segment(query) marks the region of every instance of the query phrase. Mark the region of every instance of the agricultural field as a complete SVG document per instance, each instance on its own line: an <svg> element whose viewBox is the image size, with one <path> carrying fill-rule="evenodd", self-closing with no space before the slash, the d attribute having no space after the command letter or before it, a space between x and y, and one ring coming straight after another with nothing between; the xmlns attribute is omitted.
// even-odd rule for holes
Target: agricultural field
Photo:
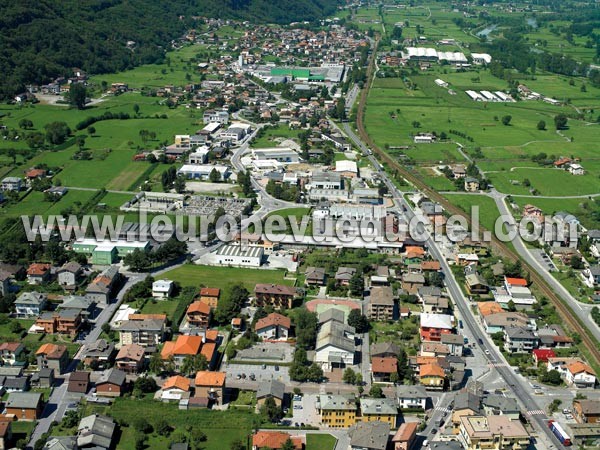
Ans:
<svg viewBox="0 0 600 450"><path fill-rule="evenodd" d="M234 283L243 283L248 290L252 291L257 283L268 283L288 285L294 285L293 280L288 279L284 279L285 271L277 270L268 270L212 266L206 266L191 264L187 264L164 273L160 277L179 282L183 287L188 286L197 287L201 285L223 289Z"/></svg>
<svg viewBox="0 0 600 450"><path fill-rule="evenodd" d="M329 434L323 434L307 433L306 438L306 448L312 450L333 450L338 440L333 436Z"/></svg>
<svg viewBox="0 0 600 450"><path fill-rule="evenodd" d="M446 196L449 201L464 211L470 216L473 217L473 207L479 207L479 223L488 230L494 230L495 222L499 215L498 209L493 199L484 195L472 194L450 194Z"/></svg>

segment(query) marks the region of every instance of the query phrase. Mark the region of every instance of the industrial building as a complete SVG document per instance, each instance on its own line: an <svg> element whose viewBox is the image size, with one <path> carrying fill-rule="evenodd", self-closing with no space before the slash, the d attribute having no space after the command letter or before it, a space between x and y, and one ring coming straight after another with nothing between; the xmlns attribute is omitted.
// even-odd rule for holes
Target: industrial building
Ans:
<svg viewBox="0 0 600 450"><path fill-rule="evenodd" d="M216 254L218 264L223 265L255 267L261 267L264 252L264 248L246 246L240 245L230 244L220 248Z"/></svg>

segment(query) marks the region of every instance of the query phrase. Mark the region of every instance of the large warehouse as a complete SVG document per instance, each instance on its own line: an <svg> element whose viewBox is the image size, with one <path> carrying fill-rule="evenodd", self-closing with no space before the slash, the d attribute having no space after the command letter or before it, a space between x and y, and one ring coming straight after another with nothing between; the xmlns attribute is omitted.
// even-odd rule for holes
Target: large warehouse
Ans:
<svg viewBox="0 0 600 450"><path fill-rule="evenodd" d="M230 244L220 248L216 254L218 264L223 265L255 267L261 267L264 252L263 248L246 246L240 245Z"/></svg>

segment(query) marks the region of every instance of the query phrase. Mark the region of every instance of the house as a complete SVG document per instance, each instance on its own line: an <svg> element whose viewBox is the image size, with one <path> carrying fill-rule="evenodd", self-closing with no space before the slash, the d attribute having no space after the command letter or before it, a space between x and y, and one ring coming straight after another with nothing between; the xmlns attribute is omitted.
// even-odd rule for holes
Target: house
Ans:
<svg viewBox="0 0 600 450"><path fill-rule="evenodd" d="M367 310L367 314L370 320L381 321L389 321L393 320L394 304L394 300L393 289L388 286L377 286L371 288Z"/></svg>
<svg viewBox="0 0 600 450"><path fill-rule="evenodd" d="M76 436L50 436L46 441L43 450L76 450L77 442Z"/></svg>
<svg viewBox="0 0 600 450"><path fill-rule="evenodd" d="M481 295L489 293L489 287L486 281L482 276L477 273L472 273L465 276L465 284L467 291L469 295Z"/></svg>
<svg viewBox="0 0 600 450"><path fill-rule="evenodd" d="M200 289L200 301L208 305L211 309L215 309L218 305L220 294L220 288L215 288L205 287Z"/></svg>
<svg viewBox="0 0 600 450"><path fill-rule="evenodd" d="M82 274L82 266L78 263L74 261L71 261L64 264L57 272L59 285L68 290L73 290L77 285Z"/></svg>
<svg viewBox="0 0 600 450"><path fill-rule="evenodd" d="M112 295L117 288L120 280L120 275L117 267L111 266L99 274L86 288L86 296L93 299L99 304L105 305L109 303Z"/></svg>
<svg viewBox="0 0 600 450"><path fill-rule="evenodd" d="M4 296L8 294L10 291L10 281L12 277L10 273L6 271L0 269L0 296ZM1 202L1 198L0 196L0 200Z"/></svg>
<svg viewBox="0 0 600 450"><path fill-rule="evenodd" d="M44 368L33 374L31 378L31 382L32 386L39 388L53 388L55 379L55 373L53 369Z"/></svg>
<svg viewBox="0 0 600 450"><path fill-rule="evenodd" d="M398 362L396 357L372 357L371 364L371 369L373 380L377 382L388 382L392 381L392 374L398 374Z"/></svg>
<svg viewBox="0 0 600 450"><path fill-rule="evenodd" d="M521 409L517 401L514 397L508 397L504 395L500 395L489 394L481 398L481 405L486 416L487 415L503 415L512 420L520 420Z"/></svg>
<svg viewBox="0 0 600 450"><path fill-rule="evenodd" d="M460 335L450 334L442 334L440 342L447 346L450 355L461 357L463 355L464 345L465 347L464 341L464 337Z"/></svg>
<svg viewBox="0 0 600 450"><path fill-rule="evenodd" d="M422 385L400 385L396 387L396 398L399 408L404 409L422 409L424 412L427 408L427 402L430 396Z"/></svg>
<svg viewBox="0 0 600 450"><path fill-rule="evenodd" d="M63 345L58 345L50 343L45 343L40 346L36 353L37 364L38 368L47 368L54 369L57 374L62 374L67 368L69 361L69 356L67 347Z"/></svg>
<svg viewBox="0 0 600 450"><path fill-rule="evenodd" d="M425 285L425 279L423 275L418 273L405 273L402 277L402 288L409 294L416 294L420 288Z"/></svg>
<svg viewBox="0 0 600 450"><path fill-rule="evenodd" d="M174 285L173 281L169 280L157 280L152 283L152 298L163 299L170 297L174 289Z"/></svg>
<svg viewBox="0 0 600 450"><path fill-rule="evenodd" d="M47 302L47 294L33 291L31 292L25 292L21 293L15 302L15 309L17 317L24 317L39 316L46 306Z"/></svg>
<svg viewBox="0 0 600 450"><path fill-rule="evenodd" d="M538 346L539 338L530 330L522 327L514 326L510 326L504 329L504 348L509 353L531 353L533 349Z"/></svg>
<svg viewBox="0 0 600 450"><path fill-rule="evenodd" d="M461 417L459 429L458 438L465 450L474 450L484 448L499 450L504 449L510 449L527 448L530 443L530 437L520 421L512 421L507 416L501 415L484 416L480 415L469 415Z"/></svg>
<svg viewBox="0 0 600 450"><path fill-rule="evenodd" d="M81 418L78 426L77 437L77 447L80 449L90 448L97 449L103 449L107 450L113 448L113 437L115 433L116 425L113 419L107 416L95 414Z"/></svg>
<svg viewBox="0 0 600 450"><path fill-rule="evenodd" d="M534 349L532 352L533 358L536 365L536 366L540 364L541 363L547 363L549 358L553 358L557 356L556 355L555 352L551 349L544 349L538 348L540 349Z"/></svg>
<svg viewBox="0 0 600 450"><path fill-rule="evenodd" d="M78 295L70 295L63 297L62 303L57 308L62 311L69 310L77 310L81 315L83 320L94 318L96 311L96 303L91 299L87 297Z"/></svg>
<svg viewBox="0 0 600 450"><path fill-rule="evenodd" d="M223 403L226 384L226 372L198 371L196 374L194 383L195 389L194 397L204 397L209 399L212 403L219 404Z"/></svg>
<svg viewBox="0 0 600 450"><path fill-rule="evenodd" d="M9 393L14 392L25 392L29 390L30 386L30 380L28 376L22 376L18 377L7 377L4 381L2 387L5 391ZM40 369L43 370L48 370L46 369Z"/></svg>
<svg viewBox="0 0 600 450"><path fill-rule="evenodd" d="M12 428L12 424L10 420L0 420L0 450L4 450L9 448L9 443L13 440Z"/></svg>
<svg viewBox="0 0 600 450"><path fill-rule="evenodd" d="M190 387L191 379L181 376L177 375L176 376L172 376L166 379L161 388L160 397L162 401L166 401L175 400L179 401L190 392Z"/></svg>
<svg viewBox="0 0 600 450"><path fill-rule="evenodd" d="M567 365L565 377L567 383L578 388L593 388L596 383L596 376L594 370L588 365L578 360Z"/></svg>
<svg viewBox="0 0 600 450"><path fill-rule="evenodd" d="M537 334L540 341L540 347L545 348L567 348L571 347L574 343L573 338L567 336L564 330L558 324L553 324L548 326L543 327L537 330Z"/></svg>
<svg viewBox="0 0 600 450"><path fill-rule="evenodd" d="M116 356L115 361L115 367L124 372L129 374L138 373L143 369L145 361L145 352L143 346L136 344L128 344L122 346Z"/></svg>
<svg viewBox="0 0 600 450"><path fill-rule="evenodd" d="M454 317L450 315L440 314L432 314L422 313L420 316L420 331L421 339L425 341L433 341L440 342L442 334L452 334L453 332Z"/></svg>
<svg viewBox="0 0 600 450"><path fill-rule="evenodd" d="M95 370L102 370L108 368L112 363L115 353L115 345L103 339L99 339L92 343L84 345L81 354L81 359L87 367L90 367Z"/></svg>
<svg viewBox="0 0 600 450"><path fill-rule="evenodd" d="M398 415L398 407L394 398L360 398L359 405L360 403L360 421L365 422L373 422L378 421L387 423L391 428L395 428Z"/></svg>
<svg viewBox="0 0 600 450"><path fill-rule="evenodd" d="M13 191L17 192L21 190L23 181L21 178L17 177L5 177L1 182L0 186L0 190L5 191Z"/></svg>
<svg viewBox="0 0 600 450"><path fill-rule="evenodd" d="M529 328L529 319L525 314L518 312L502 312L498 313L493 313L483 317L482 320L487 334L493 334L498 332L502 332L509 327L514 327Z"/></svg>
<svg viewBox="0 0 600 450"><path fill-rule="evenodd" d="M76 336L83 322L81 310L75 309L67 309L65 310L59 310L55 312L44 312L38 317L35 323L35 327L45 333L52 334L56 333L63 334L67 334L72 337Z"/></svg>
<svg viewBox="0 0 600 450"><path fill-rule="evenodd" d="M574 399L573 402L573 415L578 423L583 423L596 424L600 423L600 402L596 400L582 399Z"/></svg>
<svg viewBox="0 0 600 450"><path fill-rule="evenodd" d="M465 191L470 192L475 192L479 191L480 185L480 183L478 179L471 177L465 177L464 180L464 187Z"/></svg>
<svg viewBox="0 0 600 450"><path fill-rule="evenodd" d="M4 342L0 344L0 359L3 365L13 366L14 365L21 361L21 357L26 347L20 342Z"/></svg>
<svg viewBox="0 0 600 450"><path fill-rule="evenodd" d="M301 450L305 447L301 436L292 436L288 433L279 431L256 431L252 437L252 450L261 450L267 448L273 450L278 450L282 449L285 443L290 440L295 450Z"/></svg>
<svg viewBox="0 0 600 450"><path fill-rule="evenodd" d="M430 390L444 390L445 385L445 381L446 375L444 370L439 364L431 362L433 363L423 364L419 366L419 381L421 385Z"/></svg>
<svg viewBox="0 0 600 450"><path fill-rule="evenodd" d="M182 367L183 362L186 357L192 357L202 353L203 343L203 336L178 335L175 341L169 341L164 344L161 353L161 357L165 360L172 358L176 368L178 370ZM207 361L210 363L212 356L211 354L209 358L207 355Z"/></svg>
<svg viewBox="0 0 600 450"><path fill-rule="evenodd" d="M450 306L448 297L434 296L426 296L428 295L422 297L422 304L424 313L435 314L448 314L450 311Z"/></svg>
<svg viewBox="0 0 600 450"><path fill-rule="evenodd" d="M401 424L394 436L393 435L392 442L395 450L410 450L416 437L417 427L418 429L419 423L417 422L406 422Z"/></svg>
<svg viewBox="0 0 600 450"><path fill-rule="evenodd" d="M585 174L585 170L584 169L581 165L576 163L573 163L569 165L568 171L573 175L583 175Z"/></svg>
<svg viewBox="0 0 600 450"><path fill-rule="evenodd" d="M95 385L96 387L96 395L108 397L119 397L124 393L126 385L126 374L121 370L113 368L103 372Z"/></svg>
<svg viewBox="0 0 600 450"><path fill-rule="evenodd" d="M166 318L149 319L135 320L127 320L121 323L121 324L118 328L120 339L120 345L137 344L146 347L153 347L158 345L163 341L165 333L165 326Z"/></svg>
<svg viewBox="0 0 600 450"><path fill-rule="evenodd" d="M277 313L272 313L258 320L255 326L255 330L259 337L265 340L285 340L290 336L291 320L287 317Z"/></svg>
<svg viewBox="0 0 600 450"><path fill-rule="evenodd" d="M348 433L350 440L350 450L386 450L388 442L390 430L390 426L388 423L380 422L358 422L349 429Z"/></svg>
<svg viewBox="0 0 600 450"><path fill-rule="evenodd" d="M266 284L257 284L254 290L255 302L255 306L264 306L268 305L272 306L276 309L291 309L294 300L298 294L296 288L284 285Z"/></svg>
<svg viewBox="0 0 600 450"><path fill-rule="evenodd" d="M350 281L356 272L356 269L353 267L339 267L335 275L335 283L339 286L350 286Z"/></svg>
<svg viewBox="0 0 600 450"><path fill-rule="evenodd" d="M262 406L267 398L272 398L277 406L282 407L284 401L285 395L285 384L277 380L268 380L265 382L261 382L258 387L256 394L257 406Z"/></svg>
<svg viewBox="0 0 600 450"><path fill-rule="evenodd" d="M321 323L317 336L315 351L314 362L320 363L325 370L334 367L343 367L354 364L355 356L355 329L336 318ZM322 319L323 313L319 318L320 323Z"/></svg>
<svg viewBox="0 0 600 450"><path fill-rule="evenodd" d="M447 345L443 344L440 342L434 342L422 341L419 354L424 357L445 357L449 355L450 351Z"/></svg>
<svg viewBox="0 0 600 450"><path fill-rule="evenodd" d="M313 286L324 286L326 277L325 270L324 268L312 267L307 267L305 274L305 281L306 285Z"/></svg>
<svg viewBox="0 0 600 450"><path fill-rule="evenodd" d="M477 307L479 311L479 315L482 317L486 317L489 315L498 313L502 313L505 311L500 304L494 301L483 301L481 302L477 302Z"/></svg>
<svg viewBox="0 0 600 450"><path fill-rule="evenodd" d="M27 270L27 278L28 284L35 285L39 285L45 283L49 281L51 276L51 271L52 265L45 263L32 263Z"/></svg>
<svg viewBox="0 0 600 450"><path fill-rule="evenodd" d="M68 383L67 392L71 392L80 393L86 394L89 389L90 383L90 372L82 371L75 371L70 374Z"/></svg>
<svg viewBox="0 0 600 450"><path fill-rule="evenodd" d="M370 353L372 358L380 357L381 358L393 357L396 358L398 354L399 354L401 350L399 346L392 342L378 342L380 343L371 344L370 349Z"/></svg>
<svg viewBox="0 0 600 450"><path fill-rule="evenodd" d="M208 304L201 301L195 301L188 306L186 313L186 317L189 325L194 327L203 328L207 328L209 324L211 312L210 306Z"/></svg>
<svg viewBox="0 0 600 450"><path fill-rule="evenodd" d="M5 403L5 413L8 415L14 415L15 419L21 421L31 421L39 419L43 410L42 397L42 393L22 392L14 392L9 394L8 398Z"/></svg>
<svg viewBox="0 0 600 450"><path fill-rule="evenodd" d="M347 428L355 424L357 416L358 409L354 395L344 395L326 394L324 395L318 395L315 406L320 416L322 426L326 428Z"/></svg>

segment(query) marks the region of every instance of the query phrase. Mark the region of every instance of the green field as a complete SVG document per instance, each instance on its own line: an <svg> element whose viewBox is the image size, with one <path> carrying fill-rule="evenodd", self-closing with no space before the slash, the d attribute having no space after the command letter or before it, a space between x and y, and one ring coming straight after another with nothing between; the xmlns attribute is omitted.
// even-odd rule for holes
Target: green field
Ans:
<svg viewBox="0 0 600 450"><path fill-rule="evenodd" d="M264 148L277 147L281 141L289 139L297 140L300 130L294 129L290 129L287 125L283 124L273 127L268 127L262 136L254 139L251 145L254 148Z"/></svg>
<svg viewBox="0 0 600 450"><path fill-rule="evenodd" d="M321 434L307 433L306 438L306 450L333 450L338 440L333 436L328 434Z"/></svg>
<svg viewBox="0 0 600 450"><path fill-rule="evenodd" d="M288 285L294 285L293 280L284 279L284 272L280 270L269 270L212 266L204 266L192 264L188 264L162 274L161 277L178 282L183 286L192 286L197 287L201 285L223 289L232 284L237 283L243 283L248 290L252 291L257 283L268 283Z"/></svg>
<svg viewBox="0 0 600 450"><path fill-rule="evenodd" d="M488 230L493 231L494 229L496 219L499 217L499 212L494 200L489 197L483 195L469 194L450 194L445 197L452 203L456 205L466 212L472 217L472 208L476 206L479 208L479 222Z"/></svg>

